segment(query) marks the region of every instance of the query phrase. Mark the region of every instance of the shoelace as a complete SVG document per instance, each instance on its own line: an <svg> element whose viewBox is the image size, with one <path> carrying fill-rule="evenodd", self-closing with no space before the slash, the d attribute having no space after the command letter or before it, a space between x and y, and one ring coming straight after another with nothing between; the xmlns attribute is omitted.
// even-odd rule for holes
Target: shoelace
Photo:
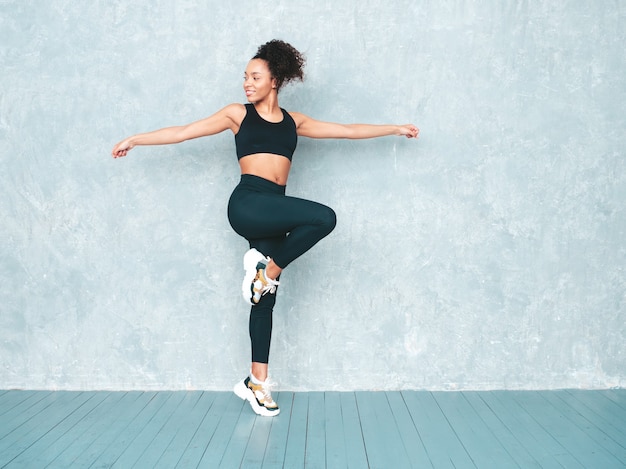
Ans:
<svg viewBox="0 0 626 469"><path fill-rule="evenodd" d="M276 284L270 285L269 284L266 286L264 286L262 295L264 295L269 292L269 293L274 294L276 291ZM268 287L270 288L267 288Z"/></svg>
<svg viewBox="0 0 626 469"><path fill-rule="evenodd" d="M271 381L268 377L265 382L261 387L265 402L274 403L273 399L271 395L271 388L275 386L275 382Z"/></svg>
<svg viewBox="0 0 626 469"><path fill-rule="evenodd" d="M259 280L262 284L261 290L261 294L262 296L268 293L274 294L276 291L276 287L279 286L280 282L273 280L272 280L264 274L263 277L269 282L265 283L263 282L258 274L257 273L257 277L254 281Z"/></svg>
<svg viewBox="0 0 626 469"><path fill-rule="evenodd" d="M274 280L269 279L265 274L264 276L270 283L267 285L271 285L269 289L270 290L265 291L266 286L264 286L262 295L264 295L268 292L273 295L276 291L276 288L279 284L279 282ZM266 258L267 263L268 263L272 260L271 259L268 255ZM270 398L271 400L271 395Z"/></svg>

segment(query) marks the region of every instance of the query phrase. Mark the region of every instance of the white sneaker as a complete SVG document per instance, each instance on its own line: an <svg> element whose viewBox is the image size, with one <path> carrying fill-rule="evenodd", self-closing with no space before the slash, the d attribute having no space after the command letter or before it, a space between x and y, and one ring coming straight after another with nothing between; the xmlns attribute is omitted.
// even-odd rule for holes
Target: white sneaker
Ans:
<svg viewBox="0 0 626 469"><path fill-rule="evenodd" d="M263 295L269 293L274 294L279 282L271 279L265 275L265 271L269 258L264 257L260 252L253 248L244 255L243 261L245 273L242 285L242 291L244 299L247 303L254 305L258 303Z"/></svg>
<svg viewBox="0 0 626 469"><path fill-rule="evenodd" d="M234 390L235 394L243 400L247 400L256 414L269 417L278 415L281 412L278 406L272 399L270 388L267 382L260 384L254 384L248 376L245 380L241 381L235 385Z"/></svg>

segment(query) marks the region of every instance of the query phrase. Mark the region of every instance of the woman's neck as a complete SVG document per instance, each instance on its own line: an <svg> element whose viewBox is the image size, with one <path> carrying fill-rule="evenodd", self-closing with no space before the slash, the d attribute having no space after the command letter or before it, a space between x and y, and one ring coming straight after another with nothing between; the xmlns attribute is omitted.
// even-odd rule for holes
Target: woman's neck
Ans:
<svg viewBox="0 0 626 469"><path fill-rule="evenodd" d="M256 110L265 114L271 114L279 110L278 96L276 91L274 89L273 91L266 96L266 97L261 100L254 103Z"/></svg>
<svg viewBox="0 0 626 469"><path fill-rule="evenodd" d="M268 117L274 116L276 117L280 115L282 116L282 112L279 107L278 100L276 93L273 93L263 100L253 103L258 114Z"/></svg>

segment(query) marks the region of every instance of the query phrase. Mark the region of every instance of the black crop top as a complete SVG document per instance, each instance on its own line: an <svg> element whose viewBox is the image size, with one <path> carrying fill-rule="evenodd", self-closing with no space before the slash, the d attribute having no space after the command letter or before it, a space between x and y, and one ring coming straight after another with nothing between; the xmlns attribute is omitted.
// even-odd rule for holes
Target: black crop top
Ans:
<svg viewBox="0 0 626 469"><path fill-rule="evenodd" d="M246 115L241 124L239 130L235 136L236 150L238 159L251 154L260 153L268 153L283 156L291 160L297 144L297 140L296 125L292 117L282 108L283 120L279 122L275 123L267 121L258 114L253 104L246 104Z"/></svg>

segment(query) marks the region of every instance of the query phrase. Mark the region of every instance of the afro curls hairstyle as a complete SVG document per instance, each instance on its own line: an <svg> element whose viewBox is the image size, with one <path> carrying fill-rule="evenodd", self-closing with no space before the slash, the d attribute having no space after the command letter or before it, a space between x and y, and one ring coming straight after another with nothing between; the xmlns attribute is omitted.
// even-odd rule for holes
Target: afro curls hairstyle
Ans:
<svg viewBox="0 0 626 469"><path fill-rule="evenodd" d="M305 56L288 43L281 40L274 39L264 44L259 47L256 54L252 59L261 59L267 61L272 76L277 82L277 92L284 85L292 81L303 81L304 77L303 69L305 62Z"/></svg>

